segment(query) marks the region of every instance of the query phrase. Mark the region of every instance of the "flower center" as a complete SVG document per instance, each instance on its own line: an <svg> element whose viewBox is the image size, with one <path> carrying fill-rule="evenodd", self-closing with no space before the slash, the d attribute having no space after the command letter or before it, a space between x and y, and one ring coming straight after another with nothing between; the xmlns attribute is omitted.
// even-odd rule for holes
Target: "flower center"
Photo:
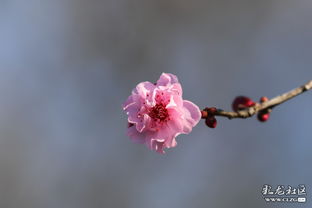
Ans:
<svg viewBox="0 0 312 208"><path fill-rule="evenodd" d="M155 121L165 122L165 121L169 120L169 115L168 111L165 106L164 104L160 103L161 104L156 104L155 106L150 109L152 110L150 110L148 115Z"/></svg>

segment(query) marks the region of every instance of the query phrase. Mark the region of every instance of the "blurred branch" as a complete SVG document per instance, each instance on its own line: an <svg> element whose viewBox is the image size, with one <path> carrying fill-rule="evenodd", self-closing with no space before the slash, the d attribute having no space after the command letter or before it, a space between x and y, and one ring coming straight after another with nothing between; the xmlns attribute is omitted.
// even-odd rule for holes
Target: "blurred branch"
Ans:
<svg viewBox="0 0 312 208"><path fill-rule="evenodd" d="M226 117L230 119L237 118L246 118L251 117L260 111L265 111L270 112L274 107L287 101L295 97L296 96L301 94L311 89L312 87L312 80L307 83L306 84L294 89L279 96L273 98L265 102L261 103L257 103L253 106L236 112L228 112L221 109L216 109L218 110L211 112L210 110L209 112L209 108L205 108L202 112L202 118L206 119L208 115L208 111L210 115L215 116L219 116Z"/></svg>

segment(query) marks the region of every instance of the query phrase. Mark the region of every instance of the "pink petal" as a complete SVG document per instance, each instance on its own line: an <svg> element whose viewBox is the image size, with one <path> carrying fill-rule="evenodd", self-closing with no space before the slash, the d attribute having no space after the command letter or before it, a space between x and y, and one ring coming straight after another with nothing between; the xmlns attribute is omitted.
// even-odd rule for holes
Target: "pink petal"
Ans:
<svg viewBox="0 0 312 208"><path fill-rule="evenodd" d="M178 83L178 79L175 75L168 73L162 73L158 81L157 82L157 86L165 86L169 84L171 84Z"/></svg>
<svg viewBox="0 0 312 208"><path fill-rule="evenodd" d="M136 124L136 127L137 131L141 133L142 132L148 127L151 119L147 114L144 114L142 119L141 117Z"/></svg>
<svg viewBox="0 0 312 208"><path fill-rule="evenodd" d="M140 106L136 103L132 103L128 105L127 105L125 109L126 112L128 116L128 122L131 123L138 123L140 119L138 117L138 113L140 109Z"/></svg>
<svg viewBox="0 0 312 208"><path fill-rule="evenodd" d="M143 133L139 133L136 128L135 126L132 126L127 129L127 134L131 139L133 142L137 143L141 143L141 144L145 143L145 134Z"/></svg>
<svg viewBox="0 0 312 208"><path fill-rule="evenodd" d="M177 105L181 107L183 106L182 89L181 85L178 83L173 84L170 88L170 91L173 97L174 101L176 104Z"/></svg>
<svg viewBox="0 0 312 208"><path fill-rule="evenodd" d="M179 108L173 108L175 109L170 109L170 115L172 118L170 122L168 122L168 126L174 130L176 132L180 134L187 134L191 132L193 127L192 123L187 120L188 118L189 120L190 115L188 112L186 115L185 111L186 111L184 108L182 112Z"/></svg>
<svg viewBox="0 0 312 208"><path fill-rule="evenodd" d="M201 112L197 105L187 100L184 100L183 102L183 106L185 110L185 117L187 121L193 127L200 121L201 117Z"/></svg>
<svg viewBox="0 0 312 208"><path fill-rule="evenodd" d="M169 102L166 106L166 108L173 108L177 107L177 103L175 102L173 94L172 96L171 94Z"/></svg>
<svg viewBox="0 0 312 208"><path fill-rule="evenodd" d="M180 83L175 83L171 85L169 89L170 89L170 91L181 96L182 98L183 91Z"/></svg>
<svg viewBox="0 0 312 208"><path fill-rule="evenodd" d="M175 137L179 134L180 134L178 129L172 128L172 126L168 125L167 126L160 130L157 134L158 141L163 141L160 139L163 139L164 145L164 147L169 148L175 147L177 144Z"/></svg>
<svg viewBox="0 0 312 208"><path fill-rule="evenodd" d="M123 110L126 110L129 105L134 103L135 101L134 102L133 97L131 94L127 99L123 105Z"/></svg>
<svg viewBox="0 0 312 208"><path fill-rule="evenodd" d="M155 88L155 85L149 82L143 82L139 83L133 91L132 93L134 94L138 94L141 98L146 99L148 97L152 98L151 97Z"/></svg>
<svg viewBox="0 0 312 208"><path fill-rule="evenodd" d="M173 109L168 109L168 111L170 115L171 120L169 121L168 122L168 127L174 130L175 132L184 133L183 130L183 119L182 112L177 108L171 108Z"/></svg>

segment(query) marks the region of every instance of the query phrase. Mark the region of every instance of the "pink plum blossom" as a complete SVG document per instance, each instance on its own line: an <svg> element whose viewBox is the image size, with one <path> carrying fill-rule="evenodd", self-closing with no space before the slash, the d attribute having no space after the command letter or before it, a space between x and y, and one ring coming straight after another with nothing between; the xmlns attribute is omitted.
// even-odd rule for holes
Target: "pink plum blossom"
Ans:
<svg viewBox="0 0 312 208"><path fill-rule="evenodd" d="M183 100L182 95L182 88L176 76L168 73L162 73L158 81L154 84L150 82L141 82L136 87L123 105L123 109L128 115L128 123L127 135L135 142L145 144L149 149L154 150L159 153L164 153L164 148L176 147L177 143L175 138L180 134L187 134L191 132L193 127L198 123L201 118L201 111L195 104L187 100Z"/></svg>

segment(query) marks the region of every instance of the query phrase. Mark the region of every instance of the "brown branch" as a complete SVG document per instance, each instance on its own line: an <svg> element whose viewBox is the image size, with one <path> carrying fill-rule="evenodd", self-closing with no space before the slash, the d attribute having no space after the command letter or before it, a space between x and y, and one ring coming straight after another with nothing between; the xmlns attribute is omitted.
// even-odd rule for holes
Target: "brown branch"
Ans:
<svg viewBox="0 0 312 208"><path fill-rule="evenodd" d="M234 112L227 112L221 109L217 109L216 111L210 112L212 111L208 112L212 115L226 117L230 119L237 118L246 118L251 117L260 111L265 111L270 112L274 107L291 99L298 95L302 94L302 93L311 89L312 89L312 80L307 83L306 84L294 89L279 96L273 98L265 102L261 103L257 103L253 106L240 111ZM208 114L207 110L209 109L205 108L202 112L202 118L207 118Z"/></svg>

